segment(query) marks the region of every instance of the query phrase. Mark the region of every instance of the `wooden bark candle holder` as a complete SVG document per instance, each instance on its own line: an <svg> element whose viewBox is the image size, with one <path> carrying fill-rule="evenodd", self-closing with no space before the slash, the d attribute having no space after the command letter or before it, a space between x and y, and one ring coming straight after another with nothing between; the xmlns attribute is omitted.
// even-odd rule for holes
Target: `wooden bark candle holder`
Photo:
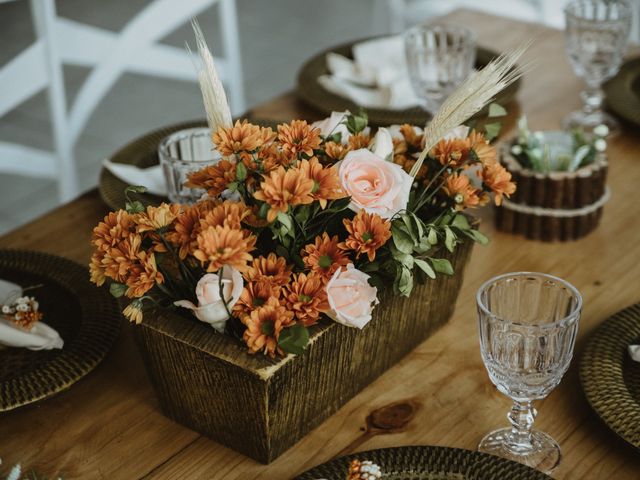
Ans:
<svg viewBox="0 0 640 480"><path fill-rule="evenodd" d="M453 254L446 254L454 269L453 276L440 275L424 284L417 284L409 298L394 295L391 288L379 291L380 303L373 312L373 318L363 330L345 327L334 322L324 321L312 328L310 342L303 355L272 359L264 356L248 354L245 346L229 336L217 334L207 325L165 309L145 315L144 324L134 327L135 337L164 414L178 422L262 463L269 463L279 456L450 319L463 279L463 273L474 243L467 240L458 246Z"/></svg>
<svg viewBox="0 0 640 480"><path fill-rule="evenodd" d="M512 179L517 185L517 189L510 199L504 199L502 206L496 208L495 223L498 230L503 232L523 235L530 239L546 241L569 241L584 237L598 226L603 211L603 207L610 195L606 184L608 165L605 153L598 153L594 162L573 172L562 171L543 173L524 168L510 152L510 142L501 149L501 162L512 175Z"/></svg>

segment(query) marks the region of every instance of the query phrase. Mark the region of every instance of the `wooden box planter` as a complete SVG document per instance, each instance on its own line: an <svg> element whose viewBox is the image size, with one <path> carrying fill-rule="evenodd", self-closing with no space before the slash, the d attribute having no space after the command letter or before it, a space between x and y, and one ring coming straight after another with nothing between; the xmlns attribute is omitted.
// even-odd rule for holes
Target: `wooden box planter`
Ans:
<svg viewBox="0 0 640 480"><path fill-rule="evenodd" d="M501 151L501 162L511 174L513 180L517 185L517 189L510 199L504 201L502 207L496 207L495 223L497 229L503 232L523 235L530 239L546 241L569 241L585 236L597 227L601 218L604 205L608 199L609 194L606 184L608 164L605 154L599 153L594 162L573 172L551 172L546 174L523 168L510 152L510 142Z"/></svg>
<svg viewBox="0 0 640 480"><path fill-rule="evenodd" d="M457 247L454 254L447 254L455 270L454 276L439 275L437 279L415 286L410 298L394 296L390 288L380 292L380 303L375 309L372 321L362 330L345 327L333 322L323 321L312 329L310 342L304 354L272 360L262 355L249 355L245 347L233 338L215 333L209 326L168 310L146 315L142 325L134 327L135 336L164 414L178 422L262 463L269 463L279 456L450 319L463 279L463 273L474 243L468 240Z"/></svg>

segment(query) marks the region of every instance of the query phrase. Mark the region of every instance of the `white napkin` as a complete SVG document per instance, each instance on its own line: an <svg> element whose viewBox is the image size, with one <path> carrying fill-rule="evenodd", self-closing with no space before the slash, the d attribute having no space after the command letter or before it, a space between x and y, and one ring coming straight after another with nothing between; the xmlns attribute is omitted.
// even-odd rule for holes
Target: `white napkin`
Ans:
<svg viewBox="0 0 640 480"><path fill-rule="evenodd" d="M115 163L106 158L103 162L103 166L116 177L130 185L141 185L146 187L149 193L161 196L167 196L167 188L162 168L158 165L143 169L133 165Z"/></svg>
<svg viewBox="0 0 640 480"><path fill-rule="evenodd" d="M629 345L628 347L628 351L630 356L634 361L639 362L640 362L640 345Z"/></svg>
<svg viewBox="0 0 640 480"><path fill-rule="evenodd" d="M347 98L362 106L372 108L404 109L419 105L423 102L413 91L409 77L405 56L403 38L399 36L392 36L358 43L353 46L353 60L332 52L328 53L326 59L330 75L323 75L318 78L318 82L325 88L333 93Z"/></svg>
<svg viewBox="0 0 640 480"><path fill-rule="evenodd" d="M56 331L41 321L36 323L29 332L14 325L10 321L0 318L0 344L12 347L23 347L31 350L54 349L54 348L61 349L65 343ZM10 300L22 295L22 289L19 285L0 279L0 303Z"/></svg>

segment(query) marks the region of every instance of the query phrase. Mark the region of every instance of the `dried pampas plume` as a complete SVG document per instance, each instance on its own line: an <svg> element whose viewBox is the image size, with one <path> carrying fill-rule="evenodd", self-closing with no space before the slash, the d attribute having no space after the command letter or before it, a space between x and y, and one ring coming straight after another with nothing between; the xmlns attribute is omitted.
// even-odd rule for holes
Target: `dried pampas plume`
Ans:
<svg viewBox="0 0 640 480"><path fill-rule="evenodd" d="M430 123L426 126L424 135L425 141L424 148L410 172L413 177L417 174L430 150L450 131L463 123L479 111L501 91L520 77L523 73L523 68L515 64L531 44L527 43L515 50L499 57L485 66L482 70L475 72L456 89L445 101L436 113Z"/></svg>
<svg viewBox="0 0 640 480"><path fill-rule="evenodd" d="M202 61L202 65L198 67L198 78L207 116L209 126L213 133L220 127L232 127L232 118L226 94L223 86L218 76L214 63L213 57L208 47L201 29L197 21L193 20L192 25L195 35L199 55ZM187 49L190 50L187 44Z"/></svg>

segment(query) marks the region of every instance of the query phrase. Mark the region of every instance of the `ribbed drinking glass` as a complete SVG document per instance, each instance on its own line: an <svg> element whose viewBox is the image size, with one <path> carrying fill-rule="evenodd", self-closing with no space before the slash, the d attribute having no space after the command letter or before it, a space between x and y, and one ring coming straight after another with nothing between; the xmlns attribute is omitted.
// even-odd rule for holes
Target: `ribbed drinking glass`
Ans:
<svg viewBox="0 0 640 480"><path fill-rule="evenodd" d="M484 437L478 447L480 451L511 459L546 472L553 470L560 463L561 455L559 446L549 435L532 429L536 411L531 402L545 397L559 384L571 361L582 307L582 298L577 289L565 281L550 275L539 273L519 272L498 276L486 282L477 292L477 301L481 354L490 378L499 391L512 399L514 403L508 417L511 426L494 431Z"/></svg>
<svg viewBox="0 0 640 480"><path fill-rule="evenodd" d="M474 66L476 54L475 36L471 31L463 27L446 25L421 25L413 28L406 32L404 38L406 59L410 78L413 89L417 96L424 100L424 106L427 111L435 113L444 101L470 74Z"/></svg>
<svg viewBox="0 0 640 480"><path fill-rule="evenodd" d="M565 7L566 31L566 50L571 64L576 74L584 79L587 88L581 93L583 105L581 110L573 112L564 119L565 128L581 127L589 131L600 124L606 124L613 133L618 129L618 123L613 117L602 110L604 95L601 87L604 82L614 76L620 68L626 48L631 27L632 11L630 4L627 0L573 0Z"/></svg>

